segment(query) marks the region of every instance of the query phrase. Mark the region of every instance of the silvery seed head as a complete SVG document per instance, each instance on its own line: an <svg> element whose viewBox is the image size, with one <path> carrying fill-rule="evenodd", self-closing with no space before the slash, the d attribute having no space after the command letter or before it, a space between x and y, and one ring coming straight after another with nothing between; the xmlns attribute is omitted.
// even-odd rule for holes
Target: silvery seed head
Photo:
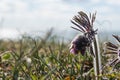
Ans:
<svg viewBox="0 0 120 80"><path fill-rule="evenodd" d="M117 45L110 42L106 42L104 48L104 53L107 54L114 54L118 56L114 59L113 60L110 64L112 67L112 65L116 65L116 64L120 63L120 44L119 44ZM113 35L114 38L120 43L120 37L116 35Z"/></svg>

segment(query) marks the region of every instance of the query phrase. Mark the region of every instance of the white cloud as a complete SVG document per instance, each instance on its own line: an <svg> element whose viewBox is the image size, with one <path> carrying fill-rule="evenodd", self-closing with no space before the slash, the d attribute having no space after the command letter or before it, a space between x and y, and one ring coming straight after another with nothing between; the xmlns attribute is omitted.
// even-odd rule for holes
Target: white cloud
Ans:
<svg viewBox="0 0 120 80"><path fill-rule="evenodd" d="M6 12L10 11L10 7L9 6L6 2L1 2L0 0L0 12Z"/></svg>
<svg viewBox="0 0 120 80"><path fill-rule="evenodd" d="M96 12L104 14L112 12L114 10L109 6L95 6L97 7L93 7L92 10L93 11L98 11Z"/></svg>
<svg viewBox="0 0 120 80"><path fill-rule="evenodd" d="M16 12L26 12L28 7L28 4L27 3L22 1L16 1L18 0L15 1L11 3L13 7Z"/></svg>
<svg viewBox="0 0 120 80"><path fill-rule="evenodd" d="M21 15L27 12L28 4L26 2L19 0L1 0L0 3L0 15L3 16L11 16L16 15L14 16L18 15Z"/></svg>
<svg viewBox="0 0 120 80"><path fill-rule="evenodd" d="M120 17L118 13L114 13L104 14L99 14L98 12L97 17L96 23L99 30L104 31L109 31L107 32L112 31L120 31L119 28L120 23L119 22Z"/></svg>
<svg viewBox="0 0 120 80"><path fill-rule="evenodd" d="M66 4L58 0L59 1L50 0L48 1L50 2L51 1L51 3L47 4L46 0L44 1L40 1L42 0L38 1L42 3L38 3L40 4L36 6L38 7L31 11L28 11L24 9L21 8L23 7L18 8L20 7L16 7L16 12L11 14L10 13L11 17L15 16L17 18L24 18L22 17L27 18L40 18L43 19L41 18L54 19L61 19L62 17L66 17L71 15L73 13L80 10L84 10L83 9L82 7L79 8L78 6L74 6L70 4ZM33 5L35 7L37 3ZM19 10L23 9L21 10L24 10L20 12ZM21 5L21 3L18 4ZM26 8L26 7L24 4L25 8Z"/></svg>
<svg viewBox="0 0 120 80"><path fill-rule="evenodd" d="M31 5L34 7L35 7L35 9L31 11L29 10L31 7L29 3L29 1L15 0L17 1L11 0L12 1L6 0L2 0L0 3L1 4L0 8L2 8L2 10L11 11L9 10L13 11L10 13L1 11L1 13L0 14L6 17L15 18L13 17L20 18L24 18L22 17L27 18L39 17L50 18L55 18L57 19L62 17L60 16L67 16L75 11L78 11L84 9L80 7L79 9L78 6L74 6L70 4L66 4L64 3L60 0L39 0L31 1L32 4L32 2L35 3Z"/></svg>
<svg viewBox="0 0 120 80"><path fill-rule="evenodd" d="M95 3L93 4L98 3L102 0L91 0L91 3Z"/></svg>
<svg viewBox="0 0 120 80"><path fill-rule="evenodd" d="M111 8L112 6L99 5L95 6L94 5L98 3L103 3L106 1L96 0L91 0L91 2L89 1L91 3L87 3L87 2L83 4L81 2L79 5L75 3L74 4L70 3L63 2L62 0L1 0L0 3L0 16L3 16L5 18L5 22L3 26L8 27L22 27L19 29L29 29L33 30L33 26L36 30L49 27L56 26L60 27L63 26L62 29L65 26L69 26L71 25L67 22L71 22L69 21L75 14L76 16L77 12L82 10L85 11L90 11L88 12L94 11L92 12L97 11L97 16L101 15L102 16L104 16L104 14L112 14L112 10ZM110 15L105 15L108 17L110 17ZM45 27L40 27L40 26L44 26ZM109 0L112 1L114 0ZM10 13L8 12L11 11ZM101 17L103 18L105 17ZM86 5L87 4L89 5Z"/></svg>
<svg viewBox="0 0 120 80"><path fill-rule="evenodd" d="M119 5L120 5L120 0L105 0L108 4Z"/></svg>

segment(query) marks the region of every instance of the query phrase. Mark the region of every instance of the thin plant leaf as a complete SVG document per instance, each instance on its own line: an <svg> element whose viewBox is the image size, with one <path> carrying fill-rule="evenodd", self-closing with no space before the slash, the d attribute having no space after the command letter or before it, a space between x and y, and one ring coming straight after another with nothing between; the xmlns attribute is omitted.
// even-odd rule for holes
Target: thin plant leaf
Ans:
<svg viewBox="0 0 120 80"><path fill-rule="evenodd" d="M119 42L120 42L120 37L116 35L113 35L114 38Z"/></svg>
<svg viewBox="0 0 120 80"><path fill-rule="evenodd" d="M70 21L77 26L77 27L81 29L82 32L85 32L84 28L83 28L72 20Z"/></svg>
<svg viewBox="0 0 120 80"><path fill-rule="evenodd" d="M110 42L105 43L106 45L107 46L112 47L117 49L118 47L118 46Z"/></svg>

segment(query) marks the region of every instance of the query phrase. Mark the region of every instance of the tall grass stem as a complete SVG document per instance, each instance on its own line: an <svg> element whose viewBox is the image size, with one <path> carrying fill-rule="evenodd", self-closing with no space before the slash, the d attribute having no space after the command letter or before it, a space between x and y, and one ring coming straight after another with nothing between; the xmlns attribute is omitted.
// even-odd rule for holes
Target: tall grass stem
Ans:
<svg viewBox="0 0 120 80"><path fill-rule="evenodd" d="M99 36L95 35L95 39L93 43L92 42L93 52L95 56L94 58L93 56L94 69L95 74L96 78L96 80L99 80L99 77L98 77L101 73L101 58L99 46L98 37Z"/></svg>

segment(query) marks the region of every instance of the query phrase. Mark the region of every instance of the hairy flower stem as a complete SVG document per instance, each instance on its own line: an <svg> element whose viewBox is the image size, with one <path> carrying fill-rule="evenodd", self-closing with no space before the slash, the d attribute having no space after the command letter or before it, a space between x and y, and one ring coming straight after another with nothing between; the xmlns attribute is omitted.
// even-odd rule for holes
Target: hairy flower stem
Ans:
<svg viewBox="0 0 120 80"><path fill-rule="evenodd" d="M93 51L92 52L94 53L95 57L93 57L94 69L95 74L96 78L96 80L99 80L99 77L98 77L101 73L101 62L100 51L99 47L98 38L96 34L95 37L95 38L92 44L92 47Z"/></svg>

